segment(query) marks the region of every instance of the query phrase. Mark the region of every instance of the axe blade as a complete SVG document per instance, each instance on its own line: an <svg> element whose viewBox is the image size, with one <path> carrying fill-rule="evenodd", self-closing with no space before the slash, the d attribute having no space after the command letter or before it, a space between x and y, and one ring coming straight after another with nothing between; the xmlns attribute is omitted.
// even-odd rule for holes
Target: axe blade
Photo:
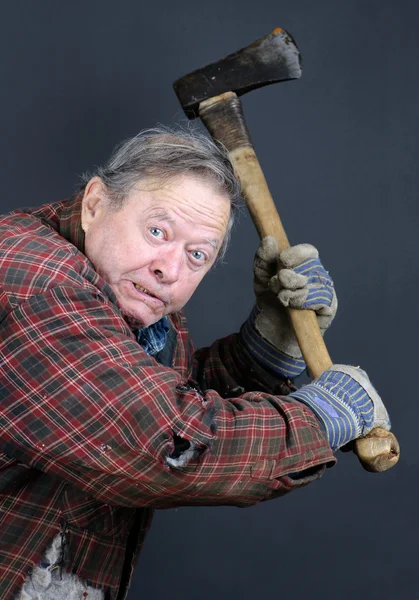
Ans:
<svg viewBox="0 0 419 600"><path fill-rule="evenodd" d="M277 28L271 33L261 38L252 44L220 60L176 80L173 87L187 116L192 119L198 116L198 107L201 102L208 99L230 91L234 92L239 96L251 90L265 86L273 83L297 79L301 76L301 57L297 46L292 36L283 29Z"/></svg>

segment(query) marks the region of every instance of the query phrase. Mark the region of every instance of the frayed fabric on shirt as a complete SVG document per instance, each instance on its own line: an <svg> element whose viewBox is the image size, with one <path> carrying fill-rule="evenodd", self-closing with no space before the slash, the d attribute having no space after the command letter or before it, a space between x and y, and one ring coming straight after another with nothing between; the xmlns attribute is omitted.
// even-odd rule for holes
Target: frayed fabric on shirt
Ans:
<svg viewBox="0 0 419 600"><path fill-rule="evenodd" d="M86 585L74 574L66 573L62 570L62 566L65 538L63 534L59 534L54 539L47 551L41 565L33 569L29 574L17 599L18 600L81 600L104 600L104 594L102 590L96 589Z"/></svg>

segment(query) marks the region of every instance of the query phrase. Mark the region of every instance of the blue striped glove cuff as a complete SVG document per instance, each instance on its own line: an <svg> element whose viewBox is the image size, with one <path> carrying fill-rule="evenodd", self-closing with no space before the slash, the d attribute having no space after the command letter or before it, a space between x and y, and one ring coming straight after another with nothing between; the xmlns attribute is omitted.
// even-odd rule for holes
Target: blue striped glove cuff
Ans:
<svg viewBox="0 0 419 600"><path fill-rule="evenodd" d="M351 441L368 433L375 427L390 429L389 417L380 397L372 385L366 373L360 369L344 365L334 365L313 382L292 393L291 396L301 401L311 408L324 426L332 450L336 450Z"/></svg>
<svg viewBox="0 0 419 600"><path fill-rule="evenodd" d="M305 361L301 358L293 358L282 352L274 347L260 335L255 326L255 321L260 311L256 305L250 315L241 328L240 332L242 340L247 350L260 365L277 374L285 378L294 379L304 371L306 367Z"/></svg>

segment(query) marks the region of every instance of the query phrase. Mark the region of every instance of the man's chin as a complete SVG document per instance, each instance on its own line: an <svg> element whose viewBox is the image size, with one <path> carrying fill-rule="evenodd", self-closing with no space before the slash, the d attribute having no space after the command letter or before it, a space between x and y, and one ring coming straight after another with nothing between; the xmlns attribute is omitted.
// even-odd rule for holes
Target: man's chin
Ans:
<svg viewBox="0 0 419 600"><path fill-rule="evenodd" d="M125 321L127 322L131 329L142 329L148 327L161 319L163 315L159 316L155 316L151 315L149 317L145 316L143 317L138 315L134 315L132 312L122 310L121 311Z"/></svg>

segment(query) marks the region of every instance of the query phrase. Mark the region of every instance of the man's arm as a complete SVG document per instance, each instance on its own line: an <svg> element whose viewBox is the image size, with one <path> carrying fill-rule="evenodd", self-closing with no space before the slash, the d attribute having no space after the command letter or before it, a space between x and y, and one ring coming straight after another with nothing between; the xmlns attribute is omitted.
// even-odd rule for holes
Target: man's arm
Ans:
<svg viewBox="0 0 419 600"><path fill-rule="evenodd" d="M308 244L302 244L289 248L279 254L275 238L267 237L262 240L254 259L254 287L256 303L249 317L240 329L240 333L218 341L209 348L199 351L195 356L194 375L204 388L213 387L226 396L234 392L257 390L280 394L288 394L296 389L293 380L305 370L306 366L285 307L315 310L319 326L323 335L331 323L337 311L337 299L332 279L321 263L316 248Z"/></svg>
<svg viewBox="0 0 419 600"><path fill-rule="evenodd" d="M168 507L182 505L231 504L245 506L283 494L314 479L335 460L319 422L312 411L296 399L276 396L261 392L246 392L237 397L225 398L211 389L202 394L188 385L178 372L161 366L144 352L126 330L126 325L113 306L91 290L61 285L35 297L15 308L3 322L0 336L4 385L1 394L1 452L27 465L59 477L106 503L115 505ZM315 471L310 477L297 481L287 475Z"/></svg>
<svg viewBox="0 0 419 600"><path fill-rule="evenodd" d="M259 391L277 395L287 395L297 389L292 380L270 371L257 362L248 351L244 343L242 334L236 333L215 341L211 346L199 349L193 353L193 377L202 389L216 389L222 397L234 397L249 391Z"/></svg>

